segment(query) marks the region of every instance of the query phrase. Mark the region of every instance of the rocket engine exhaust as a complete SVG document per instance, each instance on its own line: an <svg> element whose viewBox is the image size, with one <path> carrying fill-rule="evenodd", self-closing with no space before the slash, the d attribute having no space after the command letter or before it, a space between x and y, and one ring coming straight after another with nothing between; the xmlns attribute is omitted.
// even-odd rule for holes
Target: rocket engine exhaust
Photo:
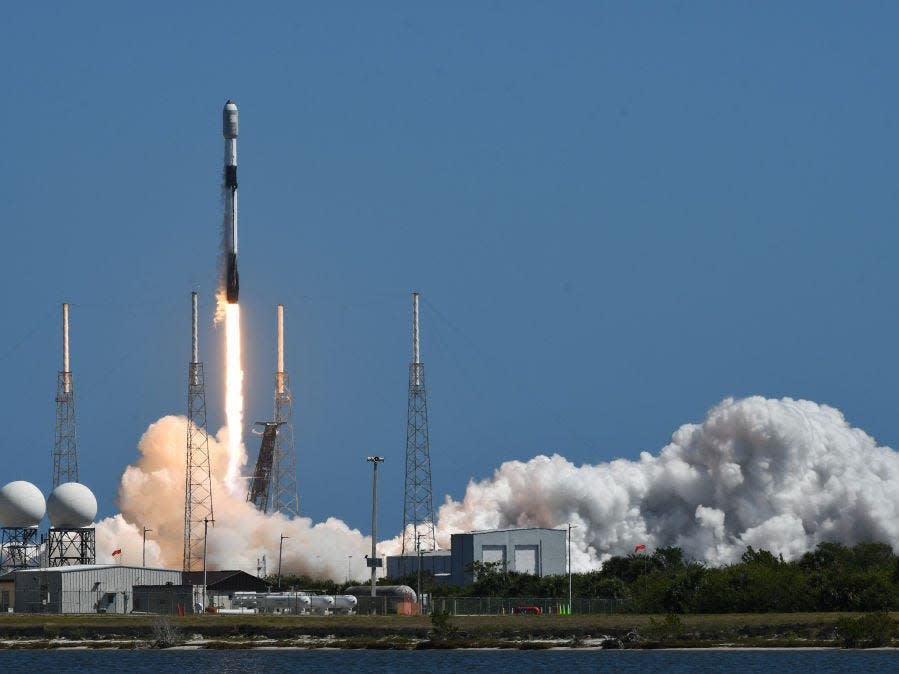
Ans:
<svg viewBox="0 0 899 674"><path fill-rule="evenodd" d="M226 242L224 280L227 302L232 305L238 302L239 290L239 276L237 268L238 239L237 228L237 148L238 126L238 110L236 105L230 98L226 103L223 110L223 135L225 139L224 168L225 196L225 238Z"/></svg>

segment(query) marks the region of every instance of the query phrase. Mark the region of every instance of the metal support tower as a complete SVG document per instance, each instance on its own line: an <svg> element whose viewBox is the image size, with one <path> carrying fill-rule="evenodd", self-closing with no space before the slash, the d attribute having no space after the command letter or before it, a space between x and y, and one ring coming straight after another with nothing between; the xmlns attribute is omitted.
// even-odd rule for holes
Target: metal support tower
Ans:
<svg viewBox="0 0 899 674"><path fill-rule="evenodd" d="M75 399L72 373L70 367L69 336L69 305L65 302L62 306L63 332L63 369L58 372L56 398L56 417L55 440L53 455L53 479L52 483L54 488L62 483L79 481L75 417Z"/></svg>
<svg viewBox="0 0 899 674"><path fill-rule="evenodd" d="M277 308L277 366L274 399L274 422L278 424L272 470L271 499L269 512L280 512L289 518L299 516L299 504L296 475L296 456L292 422L292 400L289 384L289 379L284 366L284 316L283 305L279 304Z"/></svg>
<svg viewBox="0 0 899 674"><path fill-rule="evenodd" d="M40 543L37 527L3 527L0 531L2 535L0 542L0 574L14 570L40 566Z"/></svg>
<svg viewBox="0 0 899 674"><path fill-rule="evenodd" d="M279 433L279 422L256 422L256 425L263 425L262 440L253 475L250 480L247 497L247 502L251 503L261 512L265 513L269 512L269 505L272 500L272 481L275 452Z"/></svg>
<svg viewBox="0 0 899 674"><path fill-rule="evenodd" d="M415 291L412 295L412 360L409 371L408 407L405 452L405 483L402 555L411 554L415 551L436 549L429 445L428 410L424 366L420 358L419 317L419 294Z"/></svg>
<svg viewBox="0 0 899 674"><path fill-rule="evenodd" d="M206 423L206 406L205 383L203 366L198 357L198 303L197 292L192 292L192 355L188 372L188 422L187 426L183 566L183 571L199 571L203 568L205 537L205 521L213 521L213 507L208 438Z"/></svg>
<svg viewBox="0 0 899 674"><path fill-rule="evenodd" d="M92 565L96 563L96 557L95 528L90 527L86 528L50 528L48 539L48 567L56 567L79 565Z"/></svg>

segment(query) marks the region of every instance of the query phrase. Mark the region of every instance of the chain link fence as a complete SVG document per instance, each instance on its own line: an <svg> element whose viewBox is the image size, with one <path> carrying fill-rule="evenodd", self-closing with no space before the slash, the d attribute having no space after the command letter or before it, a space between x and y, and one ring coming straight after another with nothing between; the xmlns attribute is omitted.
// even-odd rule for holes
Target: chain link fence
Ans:
<svg viewBox="0 0 899 674"><path fill-rule="evenodd" d="M433 610L450 613L454 615L497 615L520 614L566 615L571 614L585 615L592 614L611 614L622 611L628 604L628 600L611 598L575 598L570 606L567 599L523 597L510 598L490 597L452 597L442 598L438 597L431 600Z"/></svg>

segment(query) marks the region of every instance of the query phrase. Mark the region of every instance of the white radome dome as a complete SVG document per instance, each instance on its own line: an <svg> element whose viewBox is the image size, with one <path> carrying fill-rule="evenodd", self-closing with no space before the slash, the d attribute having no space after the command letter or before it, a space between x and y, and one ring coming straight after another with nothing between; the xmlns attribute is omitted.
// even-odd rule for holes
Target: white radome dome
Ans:
<svg viewBox="0 0 899 674"><path fill-rule="evenodd" d="M47 499L47 511L51 524L55 528L80 528L89 527L97 513L97 501L91 490L83 484L75 482L67 482L56 487Z"/></svg>
<svg viewBox="0 0 899 674"><path fill-rule="evenodd" d="M0 489L0 525L9 528L22 528L37 527L43 518L46 511L46 503L40 489L30 482L24 481L12 481Z"/></svg>

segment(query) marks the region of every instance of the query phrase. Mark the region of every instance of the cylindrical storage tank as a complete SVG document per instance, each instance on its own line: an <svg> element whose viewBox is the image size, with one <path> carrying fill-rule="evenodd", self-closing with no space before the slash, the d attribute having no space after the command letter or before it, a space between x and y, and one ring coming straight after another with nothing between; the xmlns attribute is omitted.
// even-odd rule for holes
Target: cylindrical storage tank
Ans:
<svg viewBox="0 0 899 674"><path fill-rule="evenodd" d="M28 528L37 527L43 518L46 511L46 502L39 488L30 482L24 481L12 481L0 489L0 526L7 528Z"/></svg>
<svg viewBox="0 0 899 674"><path fill-rule="evenodd" d="M378 585L376 588L376 596L394 598L414 602L416 601L416 593L412 588L406 585ZM363 597L370 596L371 588L370 584L363 586L354 586L348 587L343 591L348 595L352 595L356 597Z"/></svg>
<svg viewBox="0 0 899 674"><path fill-rule="evenodd" d="M51 524L55 528L84 528L90 526L97 513L97 501L90 489L81 483L73 482L67 482L60 485L54 489L47 500L47 511Z"/></svg>

